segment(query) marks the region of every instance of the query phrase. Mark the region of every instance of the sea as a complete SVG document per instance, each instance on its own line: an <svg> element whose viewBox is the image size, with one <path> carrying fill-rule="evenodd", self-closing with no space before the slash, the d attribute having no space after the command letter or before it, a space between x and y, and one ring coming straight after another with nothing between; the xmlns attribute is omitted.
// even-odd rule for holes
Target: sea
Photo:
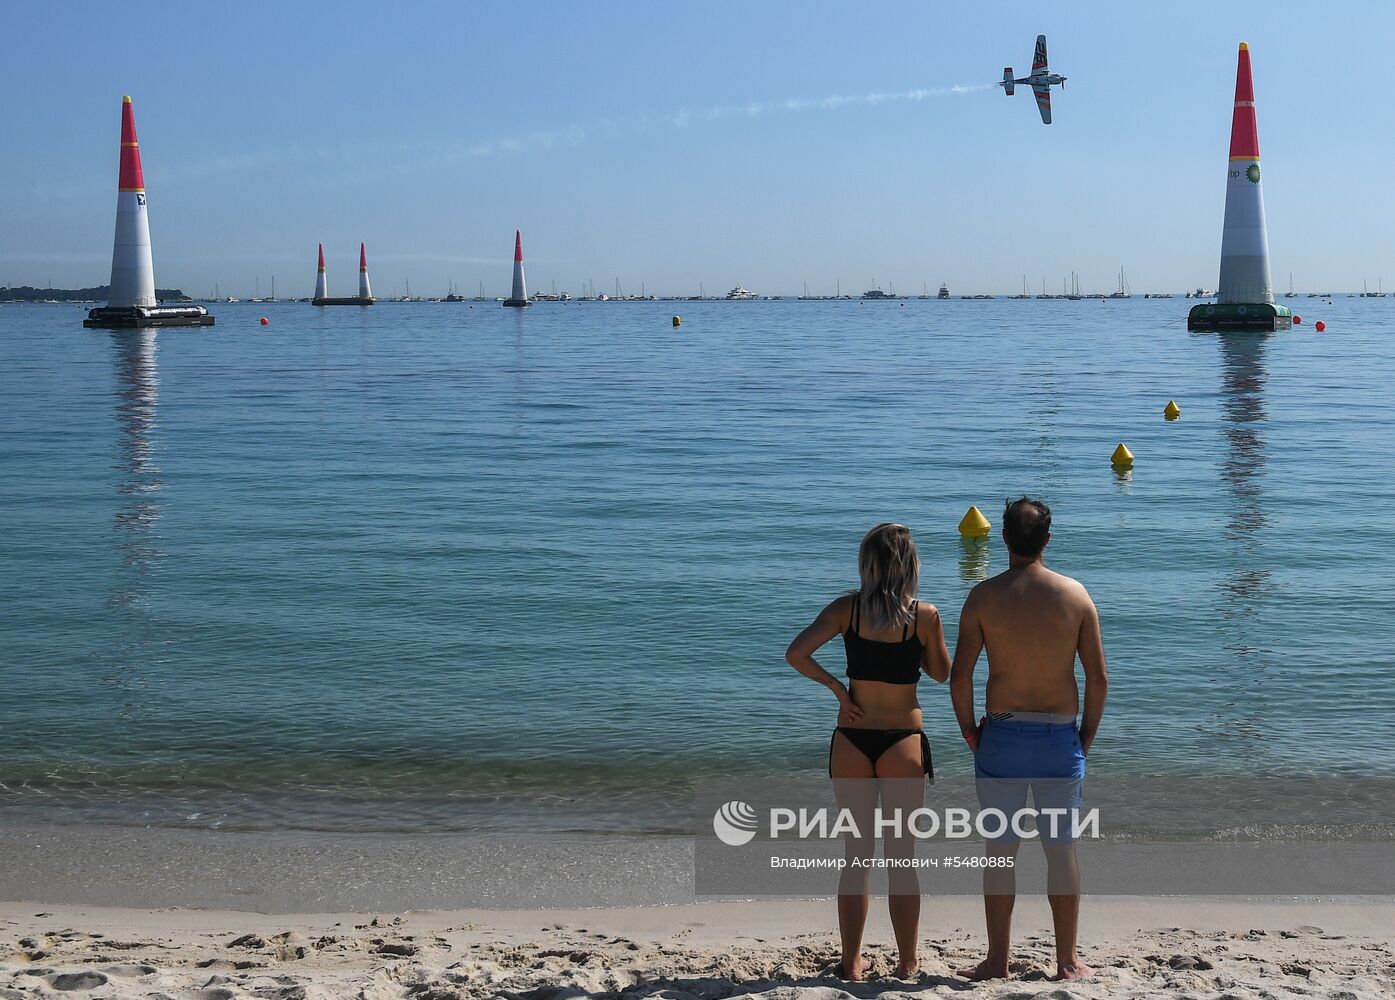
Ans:
<svg viewBox="0 0 1395 1000"><path fill-rule="evenodd" d="M1273 336L1188 333L1186 299L574 302L511 310L494 303L381 302L371 308L317 308L298 302L215 304L212 329L85 331L76 305L0 304L0 816L13 821L234 830L680 832L687 786L698 780L821 775L837 703L784 663L785 646L829 601L857 585L857 543L879 521L910 526L923 559L921 598L940 607L951 647L965 594L1008 562L999 540L963 541L955 527L971 504L999 525L1005 499L1031 494L1054 509L1049 565L1084 582L1100 609L1112 685L1090 772L1127 781L1395 777L1395 547L1392 299L1292 299L1303 324ZM944 688L923 680L920 695L940 774L972 773ZM841 675L844 651L835 639L818 658ZM1137 456L1128 472L1110 466L1121 441Z"/></svg>

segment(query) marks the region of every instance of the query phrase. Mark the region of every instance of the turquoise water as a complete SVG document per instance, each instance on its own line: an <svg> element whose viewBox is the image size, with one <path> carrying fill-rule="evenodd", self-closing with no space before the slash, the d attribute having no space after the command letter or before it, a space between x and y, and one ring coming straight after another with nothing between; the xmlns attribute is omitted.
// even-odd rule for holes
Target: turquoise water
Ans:
<svg viewBox="0 0 1395 1000"><path fill-rule="evenodd" d="M1185 300L542 304L525 312L436 302L324 310L297 303L220 305L211 331L84 332L75 306L0 306L0 386L7 416L1 447L0 805L12 816L165 824L366 829L506 828L521 821L574 829L662 829L687 778L818 771L824 763L834 699L783 664L784 645L828 600L854 583L857 540L876 521L903 520L918 535L925 597L942 607L950 638L968 587L1006 564L1000 545L964 546L954 528L970 502L998 521L1004 496L1038 493L1056 510L1050 562L1088 585L1101 609L1113 686L1091 768L1112 775L1395 773L1395 602L1384 576L1395 560L1391 510L1390 300L1296 300L1306 325L1272 337L1187 334ZM945 689L923 683L922 698L940 770L967 774ZM1116 475L1107 458L1120 440L1138 455L1132 475ZM1176 424L1160 418L1169 397L1184 410ZM842 672L836 641L822 660Z"/></svg>

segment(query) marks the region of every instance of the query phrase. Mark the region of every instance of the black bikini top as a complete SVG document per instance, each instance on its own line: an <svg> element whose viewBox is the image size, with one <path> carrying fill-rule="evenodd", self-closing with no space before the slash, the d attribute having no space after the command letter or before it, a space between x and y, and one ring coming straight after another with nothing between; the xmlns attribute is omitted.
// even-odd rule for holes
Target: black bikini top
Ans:
<svg viewBox="0 0 1395 1000"><path fill-rule="evenodd" d="M860 598L854 594L849 628L844 637L848 678L855 680L866 680L897 684L917 684L920 676L924 645L909 622L904 628L901 641L879 641L861 637L858 633ZM917 622L918 602L912 602L910 622Z"/></svg>

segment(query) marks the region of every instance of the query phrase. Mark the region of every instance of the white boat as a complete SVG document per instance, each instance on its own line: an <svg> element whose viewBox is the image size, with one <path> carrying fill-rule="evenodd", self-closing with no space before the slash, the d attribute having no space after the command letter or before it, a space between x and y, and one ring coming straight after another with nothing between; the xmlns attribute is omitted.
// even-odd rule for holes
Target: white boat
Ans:
<svg viewBox="0 0 1395 1000"><path fill-rule="evenodd" d="M754 300L758 298L756 294L739 285L727 293L725 297L728 300Z"/></svg>

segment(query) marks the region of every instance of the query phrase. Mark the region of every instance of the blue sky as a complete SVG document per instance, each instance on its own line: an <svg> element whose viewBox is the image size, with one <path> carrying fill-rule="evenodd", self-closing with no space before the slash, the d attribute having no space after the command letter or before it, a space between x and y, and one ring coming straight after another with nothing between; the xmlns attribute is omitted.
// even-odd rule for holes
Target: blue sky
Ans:
<svg viewBox="0 0 1395 1000"><path fill-rule="evenodd" d="M444 294L448 282L506 292L514 228L522 228L531 285L581 291L582 285L679 294L723 292L738 282L766 294L889 286L910 293L946 280L956 292L1014 292L1023 279L1054 288L1075 268L1087 290L1111 291L1121 264L1136 291L1215 286L1236 44L1247 39L1253 51L1275 285L1341 290L1395 276L1388 174L1394 140L1389 81L1395 6L1387 4L1212 3L601 4L146 4L10 6L0 74L9 118L0 182L0 284L105 284L114 218L120 95L133 94L144 162L159 286L247 295L275 273L281 295L310 293L316 242L326 243L332 291L353 291L358 241L367 241L376 292L386 295L410 278L414 294ZM1029 94L1008 99L992 85L1006 64L1026 70L1036 33L1049 33L1052 68L1070 76L1050 128L1039 125Z"/></svg>

